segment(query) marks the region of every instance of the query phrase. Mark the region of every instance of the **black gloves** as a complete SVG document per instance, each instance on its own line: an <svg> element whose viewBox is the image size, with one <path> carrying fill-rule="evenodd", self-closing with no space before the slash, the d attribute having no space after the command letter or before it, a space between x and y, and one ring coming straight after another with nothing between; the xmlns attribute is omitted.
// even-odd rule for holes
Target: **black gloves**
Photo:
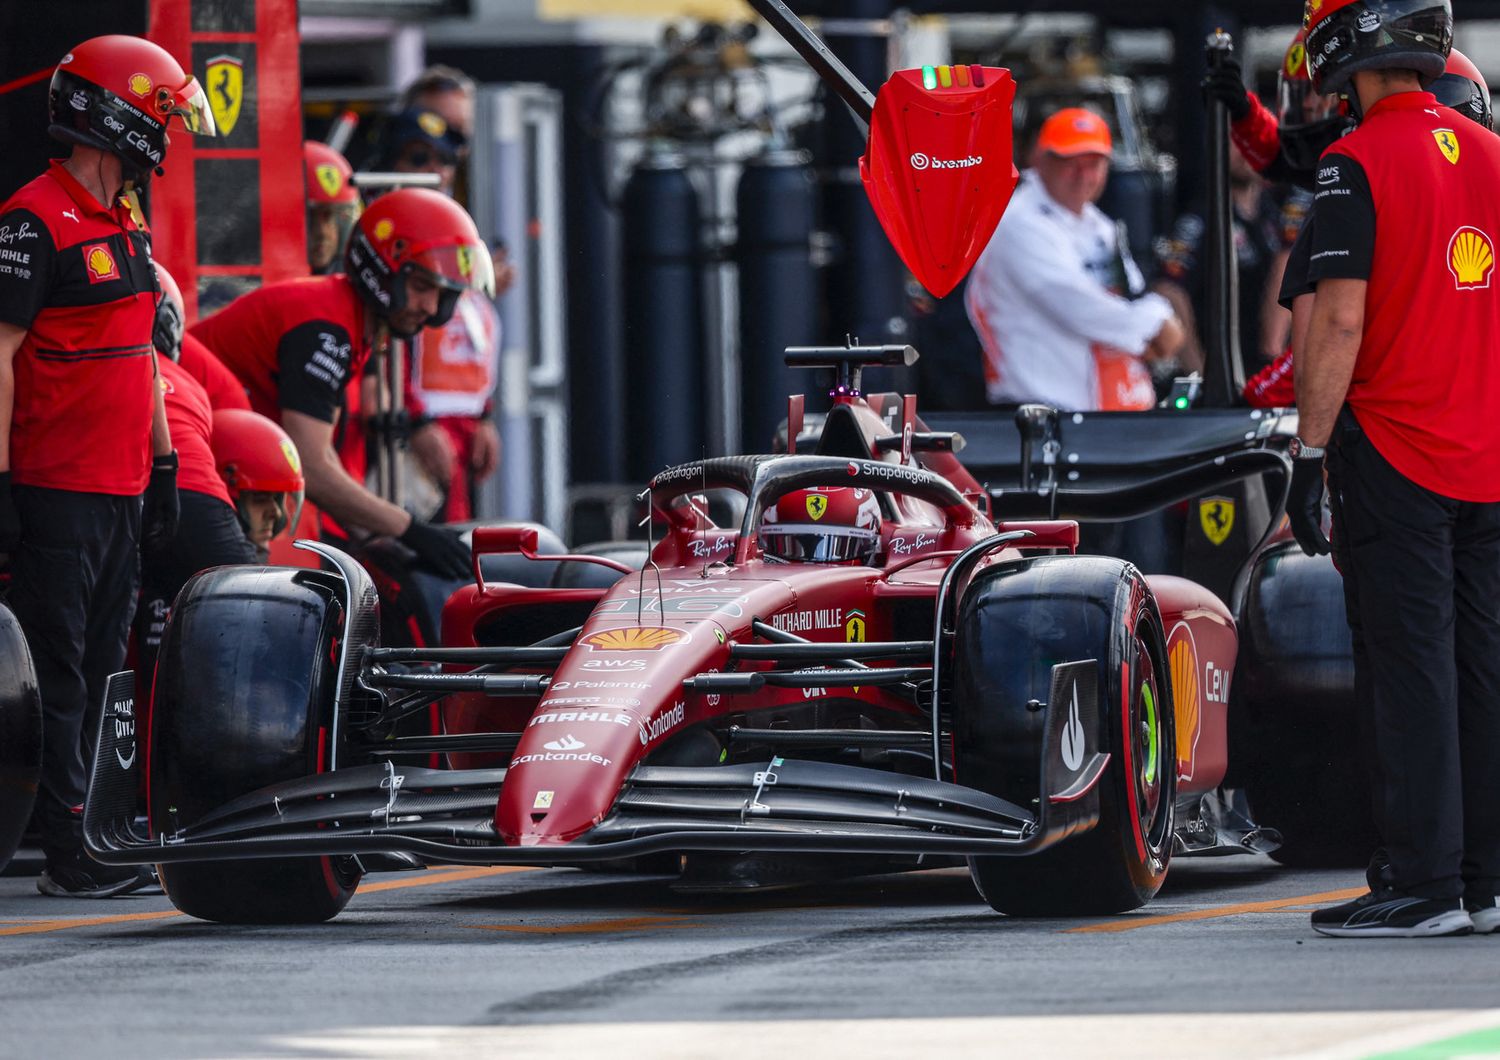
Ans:
<svg viewBox="0 0 1500 1060"><path fill-rule="evenodd" d="M11 492L11 472L0 472L0 553L13 553L18 546L21 538L21 526L19 516Z"/></svg>
<svg viewBox="0 0 1500 1060"><path fill-rule="evenodd" d="M178 466L176 450L164 456L158 456L153 459L149 481L144 497L141 532L143 547L149 550L158 550L167 546L176 536L180 515L180 506L176 481Z"/></svg>
<svg viewBox="0 0 1500 1060"><path fill-rule="evenodd" d="M407 530L400 535L399 540L418 555L419 559L439 575L454 579L468 579L472 577L472 554L470 548L464 544L456 531L426 523L414 519Z"/></svg>
<svg viewBox="0 0 1500 1060"><path fill-rule="evenodd" d="M1233 121L1240 121L1250 114L1251 106L1249 94L1244 82L1242 68L1238 58L1231 55L1219 66L1210 70L1200 85L1208 101L1223 101Z"/></svg>
<svg viewBox="0 0 1500 1060"><path fill-rule="evenodd" d="M1319 449L1315 455L1294 455L1291 487L1287 502L1287 510L1293 535L1305 554L1311 556L1331 553L1331 544L1322 529L1323 504L1325 491L1323 454Z"/></svg>

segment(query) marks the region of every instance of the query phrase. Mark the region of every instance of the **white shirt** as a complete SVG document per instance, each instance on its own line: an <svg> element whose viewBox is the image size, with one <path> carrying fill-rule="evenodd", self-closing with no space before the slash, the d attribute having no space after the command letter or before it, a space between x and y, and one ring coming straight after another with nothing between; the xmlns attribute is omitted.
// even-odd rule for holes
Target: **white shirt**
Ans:
<svg viewBox="0 0 1500 1060"><path fill-rule="evenodd" d="M987 394L992 403L1040 402L1071 412L1099 409L1098 384L1093 349L1097 343L1139 357L1173 313L1168 301L1153 293L1134 301L1112 294L1106 285L1118 282L1121 264L1130 288L1143 286L1139 270L1119 242L1116 225L1090 203L1079 216L1053 200L1034 173L1028 170L973 272L966 293L966 309L984 348Z"/></svg>

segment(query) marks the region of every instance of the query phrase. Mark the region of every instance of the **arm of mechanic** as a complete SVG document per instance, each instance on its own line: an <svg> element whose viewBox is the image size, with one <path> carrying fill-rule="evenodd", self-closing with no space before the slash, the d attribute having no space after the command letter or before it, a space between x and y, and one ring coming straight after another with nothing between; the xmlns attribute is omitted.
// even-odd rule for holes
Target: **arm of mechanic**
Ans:
<svg viewBox="0 0 1500 1060"><path fill-rule="evenodd" d="M153 402L152 435L152 451L154 457L168 456L172 451L172 445L165 407L158 357L153 351L153 373L152 384L154 397Z"/></svg>
<svg viewBox="0 0 1500 1060"><path fill-rule="evenodd" d="M8 474L10 470L10 454L9 443L14 401L14 358L29 330L0 321L0 473Z"/></svg>
<svg viewBox="0 0 1500 1060"><path fill-rule="evenodd" d="M341 523L375 533L399 537L411 525L412 517L403 509L376 496L351 477L341 464L333 445L334 425L316 417L289 409L283 409L281 415L282 426L293 441L302 459L308 499Z"/></svg>
<svg viewBox="0 0 1500 1060"><path fill-rule="evenodd" d="M1090 276L1076 252L1057 239L1038 233L1038 237L1027 240L1029 253L1005 259L1003 267L1034 307L1052 320L1060 331L1070 332L1090 342L1100 343L1132 354L1143 355L1174 319L1171 305L1159 295L1149 294L1135 302L1111 293Z"/></svg>
<svg viewBox="0 0 1500 1060"><path fill-rule="evenodd" d="M1298 435L1308 446L1324 447L1330 438L1337 415L1346 397L1363 337L1367 280L1331 279L1320 282L1314 299L1306 344L1294 361L1299 420Z"/></svg>

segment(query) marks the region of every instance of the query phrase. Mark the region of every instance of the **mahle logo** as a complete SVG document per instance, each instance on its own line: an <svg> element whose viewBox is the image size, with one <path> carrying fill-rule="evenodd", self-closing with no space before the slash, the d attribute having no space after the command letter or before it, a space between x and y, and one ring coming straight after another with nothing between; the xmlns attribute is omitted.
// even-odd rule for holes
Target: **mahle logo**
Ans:
<svg viewBox="0 0 1500 1060"><path fill-rule="evenodd" d="M910 157L910 163L913 169L923 171L931 169L942 170L967 169L981 165L984 161L982 156L970 156L960 159L942 159L934 157L922 152L915 152Z"/></svg>

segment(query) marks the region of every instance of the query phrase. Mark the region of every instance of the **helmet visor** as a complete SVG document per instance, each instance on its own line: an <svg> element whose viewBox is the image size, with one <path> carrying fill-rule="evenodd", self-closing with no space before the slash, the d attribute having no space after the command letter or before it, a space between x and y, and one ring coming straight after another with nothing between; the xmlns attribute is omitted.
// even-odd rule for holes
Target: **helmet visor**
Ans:
<svg viewBox="0 0 1500 1060"><path fill-rule="evenodd" d="M1281 128L1295 128L1314 125L1343 115L1345 104L1339 95L1317 93L1307 79L1288 77L1284 74L1279 78L1278 95L1278 115Z"/></svg>
<svg viewBox="0 0 1500 1060"><path fill-rule="evenodd" d="M185 83L169 95L164 107L168 115L177 115L187 132L197 135L217 136L216 127L208 99L196 79L190 77Z"/></svg>
<svg viewBox="0 0 1500 1060"><path fill-rule="evenodd" d="M869 560L876 551L878 536L874 531L854 528L821 527L813 528L803 525L792 527L765 526L761 531L760 542L763 555L782 562L795 563L835 563Z"/></svg>
<svg viewBox="0 0 1500 1060"><path fill-rule="evenodd" d="M474 289L493 297L494 287L494 268L488 249L481 242L429 247L413 253L410 258L411 263L426 271L439 286L455 291Z"/></svg>
<svg viewBox="0 0 1500 1060"><path fill-rule="evenodd" d="M1472 120L1488 128L1492 126L1491 106L1487 89L1466 77L1450 73L1438 79L1430 89L1440 104L1455 110Z"/></svg>

